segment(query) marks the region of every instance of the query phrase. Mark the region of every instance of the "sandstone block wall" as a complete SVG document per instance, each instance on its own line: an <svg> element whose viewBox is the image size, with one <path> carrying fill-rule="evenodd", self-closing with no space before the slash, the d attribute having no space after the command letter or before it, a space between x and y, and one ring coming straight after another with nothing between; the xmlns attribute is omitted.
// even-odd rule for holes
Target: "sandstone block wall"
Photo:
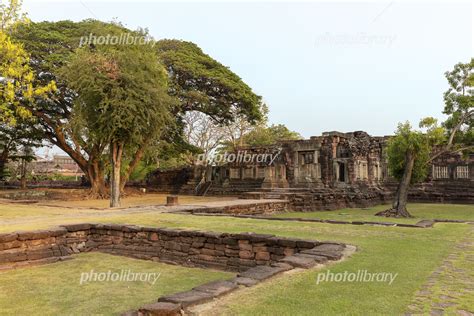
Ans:
<svg viewBox="0 0 474 316"><path fill-rule="evenodd" d="M189 266L194 266L234 271L243 271L251 267L262 265L269 265L289 256L322 244L338 244L336 243L322 243L312 240L304 240L251 233L234 234L133 226L126 225L84 224L74 224L46 230L0 234L0 269L10 268L28 264L57 261L66 258L71 254L89 251L98 251L144 259L153 260Z"/></svg>
<svg viewBox="0 0 474 316"><path fill-rule="evenodd" d="M247 204L239 205L239 204L220 207L214 207L198 208L191 211L193 213L201 213L218 214L241 215L263 215L286 211L289 209L289 201L273 202L269 202L262 203Z"/></svg>

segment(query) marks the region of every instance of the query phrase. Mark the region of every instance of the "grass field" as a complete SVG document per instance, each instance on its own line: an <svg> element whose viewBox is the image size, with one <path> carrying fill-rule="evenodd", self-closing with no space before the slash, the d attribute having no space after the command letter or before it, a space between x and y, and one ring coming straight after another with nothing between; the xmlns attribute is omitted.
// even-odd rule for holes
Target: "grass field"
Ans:
<svg viewBox="0 0 474 316"><path fill-rule="evenodd" d="M137 309L142 305L155 302L160 296L190 289L201 284L211 281L232 278L233 274L225 272L204 269L190 268L99 253L87 253L74 256L74 260L5 272L0 272L0 314L6 315L116 315L133 308ZM100 273L120 273L129 270L133 273L156 273L149 281L86 282L80 283L82 274L92 271Z"/></svg>
<svg viewBox="0 0 474 316"><path fill-rule="evenodd" d="M365 208L342 209L334 211L300 212L291 212L278 214L274 216L277 217L306 218L311 219L335 220L354 221L374 221L385 222L408 223L415 223L424 219L444 219L459 220L474 221L474 205L418 203L408 205L408 210L414 218L386 218L374 215L378 212L389 208L389 205L381 205L373 207Z"/></svg>
<svg viewBox="0 0 474 316"><path fill-rule="evenodd" d="M321 270L312 269L282 276L223 298L209 314L214 315L379 315L397 315L404 314L418 292L427 282L430 276L450 254L459 241L473 235L474 226L467 224L452 224L438 223L433 228L423 229L329 224L305 222L292 222L220 217L208 217L152 212L129 213L125 212L84 212L71 215L70 210L64 210L58 215L52 215L38 206L32 206L30 210L32 217L23 216L7 220L0 220L0 231L44 228L63 223L84 222L124 223L142 225L227 232L247 232L268 233L284 236L321 240L329 240L349 243L357 246L358 250L350 259ZM316 284L317 273L329 270L333 272L355 272L359 271L399 273L396 279L391 286L384 283L328 283ZM474 211L471 206L422 204L411 204L410 211L419 218L472 219ZM472 291L467 293L448 277L439 281L452 291L453 305L450 310L460 309L473 311ZM337 213L349 213L352 220L372 218L372 214L384 206L363 210L343 210L328 212L304 213L308 216L316 215L342 217ZM468 266L468 257L460 259L456 264L461 267ZM48 273L38 278L40 283L48 283ZM0 204L0 214L11 208ZM54 292L56 296L61 296L61 286ZM14 283L8 286L20 288L24 285ZM427 301L437 300L437 297L427 297ZM35 279L33 271L30 278ZM298 217L305 214L293 214ZM95 300L90 305L98 304ZM73 264L69 262L57 264ZM136 305L130 304L130 308Z"/></svg>

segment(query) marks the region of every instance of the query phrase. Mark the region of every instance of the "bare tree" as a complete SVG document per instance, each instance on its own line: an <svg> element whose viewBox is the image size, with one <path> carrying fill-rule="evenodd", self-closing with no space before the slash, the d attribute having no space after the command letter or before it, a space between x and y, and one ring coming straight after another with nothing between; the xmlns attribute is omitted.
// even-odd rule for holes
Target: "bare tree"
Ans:
<svg viewBox="0 0 474 316"><path fill-rule="evenodd" d="M224 130L225 127L221 126L209 116L201 112L195 111L191 111L186 113L183 119L185 126L184 135L185 133L185 138L188 143L201 149L206 156L210 155L221 143L225 137Z"/></svg>

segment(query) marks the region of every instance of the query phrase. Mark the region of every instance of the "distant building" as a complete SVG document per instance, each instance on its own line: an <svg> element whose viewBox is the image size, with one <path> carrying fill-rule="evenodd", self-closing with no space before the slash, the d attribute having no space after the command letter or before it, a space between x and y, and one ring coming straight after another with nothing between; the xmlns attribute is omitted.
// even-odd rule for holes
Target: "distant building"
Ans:
<svg viewBox="0 0 474 316"><path fill-rule="evenodd" d="M84 175L82 171L72 158L66 155L54 155L52 159L45 158L37 156L37 160L32 162L33 167L32 168L34 174L42 175L51 174L59 174L65 176L79 176Z"/></svg>

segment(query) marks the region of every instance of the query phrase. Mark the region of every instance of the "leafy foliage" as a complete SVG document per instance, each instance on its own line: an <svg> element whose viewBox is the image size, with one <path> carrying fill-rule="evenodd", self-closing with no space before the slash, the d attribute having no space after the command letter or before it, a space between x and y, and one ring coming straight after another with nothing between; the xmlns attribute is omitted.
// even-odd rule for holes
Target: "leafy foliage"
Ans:
<svg viewBox="0 0 474 316"><path fill-rule="evenodd" d="M56 87L54 80L43 86L36 86L34 83L34 73L29 64L29 57L20 44L13 43L7 34L0 31L0 115L1 113L0 121L13 125L17 122L17 117L22 118L27 118L31 114L24 105L28 102L32 102L36 98L43 97L50 92L55 91Z"/></svg>
<svg viewBox="0 0 474 316"><path fill-rule="evenodd" d="M88 96L78 96L87 102L97 101L101 103L101 109L114 117L110 120L102 119L93 112L85 113L74 103L75 93L62 77L59 71L69 59L78 61L78 57L73 57L81 41L81 37L93 34L97 36L116 35L126 33L134 35L147 35L146 31L141 30L133 32L115 23L105 23L93 20L87 20L77 23L69 21L34 23L18 28L14 34L15 39L23 43L26 49L31 55L31 63L39 75L36 80L57 80L59 93L52 98L42 102L36 102L32 110L33 115L37 117L48 140L62 149L74 159L91 179L90 165L94 167L94 175L101 177L108 161L104 157L104 150L108 144L97 140L105 134L112 135L120 135L120 139L130 139L125 159L130 164L124 168L128 173L132 170L148 147L158 145L159 141L169 143L182 137L183 123L181 117L186 111L197 110L207 113L219 122L233 121L234 113L240 113L250 120L257 120L261 115L259 107L261 100L238 76L203 52L195 44L172 40L158 41L154 47L155 59L164 65L164 73L168 83L168 95L178 101L171 108L176 123L166 125L159 139L139 143L149 131L127 134L120 124L130 126L152 114L146 114L142 117L134 118L136 105L125 105L120 85L112 84L108 87L119 93L117 99L121 100L123 113L132 114L126 117L121 115L107 104L113 100L107 100L91 87L86 87L87 80L82 80L81 87L89 89ZM111 58L120 57L124 62L127 56L112 56L120 52L108 52L106 56L88 56L88 60L93 62L95 69L103 67L116 67L109 63ZM104 83L107 78L102 70L96 75L76 65L77 72L89 72L82 76L96 79ZM102 47L96 46L88 53L102 52ZM145 49L148 55L151 46L141 45L136 49ZM161 86L163 77L157 78L156 85ZM83 48L79 54L85 54ZM125 123L117 124L123 119ZM165 96L160 92L160 98ZM106 126L103 131L102 124Z"/></svg>
<svg viewBox="0 0 474 316"><path fill-rule="evenodd" d="M399 124L395 136L390 139L387 146L388 166L392 176L399 180L401 179L405 170L405 158L407 152L411 152L414 156L414 164L411 179L411 183L415 183L424 180L428 173L428 166L427 162L429 161L433 146L441 143L445 138L444 129L438 126L436 120L432 118L425 118L420 123L420 127L427 128L426 132L414 130L408 122Z"/></svg>
<svg viewBox="0 0 474 316"><path fill-rule="evenodd" d="M469 145L474 145L474 58L468 63L459 63L455 65L453 70L445 73L447 79L449 84L449 88L444 95L445 107L443 113L449 116L444 125L450 132L457 129L451 142L455 143Z"/></svg>
<svg viewBox="0 0 474 316"><path fill-rule="evenodd" d="M170 120L169 111L172 100L167 94L166 72L151 50L129 46L122 46L118 49L80 49L63 68L60 73L67 82L69 87L78 92L78 97L74 109L75 116L81 118L80 123L87 127L89 139L94 141L98 140L104 143L118 141L127 144L142 144L146 137L150 137L162 128Z"/></svg>
<svg viewBox="0 0 474 316"><path fill-rule="evenodd" d="M243 137L244 143L250 146L255 146L270 145L274 144L279 141L286 140L295 140L302 139L302 137L299 133L289 130L285 125L281 124L275 125L274 124L265 128L261 126L250 132Z"/></svg>
<svg viewBox="0 0 474 316"><path fill-rule="evenodd" d="M207 114L218 122L226 122L233 121L235 113L231 110L236 109L238 115L242 115L255 122L263 117L260 111L261 97L257 95L233 72L206 54L194 43L176 40L161 40L156 45L160 59L166 66L171 79L170 86L170 94L177 97L181 101L182 111L199 111Z"/></svg>

